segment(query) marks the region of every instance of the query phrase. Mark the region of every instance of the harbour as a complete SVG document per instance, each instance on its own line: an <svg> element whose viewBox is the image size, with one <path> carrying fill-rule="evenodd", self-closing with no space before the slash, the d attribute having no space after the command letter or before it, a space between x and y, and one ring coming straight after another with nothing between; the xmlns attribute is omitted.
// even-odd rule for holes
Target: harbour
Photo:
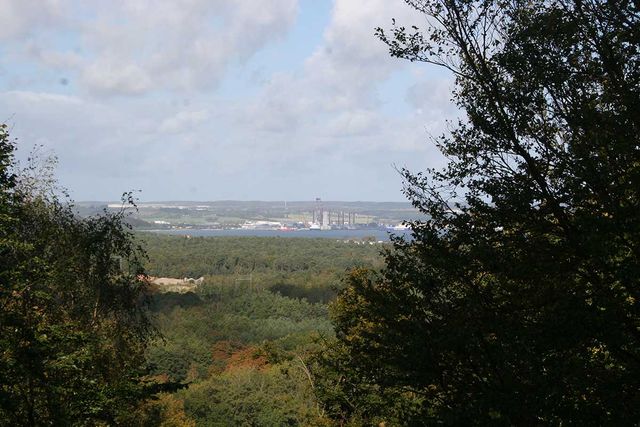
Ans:
<svg viewBox="0 0 640 427"><path fill-rule="evenodd" d="M410 237L410 230L365 229L336 229L319 231L315 230L303 229L291 231L275 230L249 229L235 228L233 229L174 229L148 230L151 232L160 234L197 237L270 237L293 238L328 238L340 240L356 240L360 241L365 240L373 242L389 242L391 234L399 236Z"/></svg>

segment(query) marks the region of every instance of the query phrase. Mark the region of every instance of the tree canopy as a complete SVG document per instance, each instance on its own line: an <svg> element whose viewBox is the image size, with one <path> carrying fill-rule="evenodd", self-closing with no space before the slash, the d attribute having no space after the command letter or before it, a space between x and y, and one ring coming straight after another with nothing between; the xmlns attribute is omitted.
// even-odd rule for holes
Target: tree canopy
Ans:
<svg viewBox="0 0 640 427"><path fill-rule="evenodd" d="M149 390L141 380L145 347L154 334L145 311L145 282L141 278L144 254L134 241L132 233L123 222L124 211L80 220L65 199L60 201L49 185L38 186L36 181L18 171L13 156L15 145L9 136L6 125L0 127L0 307L0 425L93 425L97 423L117 424Z"/></svg>
<svg viewBox="0 0 640 427"><path fill-rule="evenodd" d="M406 196L430 219L412 223L413 241L396 239L381 273L356 270L333 308L341 381L341 416L362 416L361 408L384 419L395 417L409 424L634 424L640 420L640 197L640 15L636 1L479 1L407 0L408 4L426 16L426 28L394 26L390 31L379 29L376 34L389 45L391 56L447 67L455 76L454 101L464 115L447 134L434 141L449 161L445 169L416 173L404 170ZM372 396L396 402L393 415L381 404L371 407Z"/></svg>

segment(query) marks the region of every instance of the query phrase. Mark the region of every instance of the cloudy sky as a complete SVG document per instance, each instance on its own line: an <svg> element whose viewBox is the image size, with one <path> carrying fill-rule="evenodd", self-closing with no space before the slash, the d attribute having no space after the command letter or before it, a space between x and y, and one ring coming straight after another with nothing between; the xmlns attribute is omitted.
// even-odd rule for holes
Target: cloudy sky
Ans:
<svg viewBox="0 0 640 427"><path fill-rule="evenodd" d="M0 120L9 124L18 140L20 158L38 143L59 157L57 177L76 200L117 200L123 191L141 189L140 200L311 200L318 196L326 200L402 201L402 182L394 167L407 167L416 171L443 163L428 136L441 134L457 112L450 102L451 78L434 67L389 58L386 47L374 36L375 26L390 27L392 17L402 24L423 26L423 20L400 0L92 0L0 0Z"/></svg>

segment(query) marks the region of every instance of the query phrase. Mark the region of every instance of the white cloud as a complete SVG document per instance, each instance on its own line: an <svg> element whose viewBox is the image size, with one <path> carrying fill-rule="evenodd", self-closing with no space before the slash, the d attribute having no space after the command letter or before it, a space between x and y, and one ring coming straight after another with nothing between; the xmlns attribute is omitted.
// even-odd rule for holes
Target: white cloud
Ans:
<svg viewBox="0 0 640 427"><path fill-rule="evenodd" d="M18 37L22 37L37 30L57 22L64 21L67 10L64 0L0 0L0 40L7 40Z"/></svg>
<svg viewBox="0 0 640 427"><path fill-rule="evenodd" d="M374 112L366 110L352 110L345 111L330 120L327 126L327 133L332 136L339 137L363 136L379 134L380 117Z"/></svg>
<svg viewBox="0 0 640 427"><path fill-rule="evenodd" d="M94 93L108 95L132 95L144 93L150 89L152 85L152 80L148 73L142 68L134 64L117 64L117 61L97 61L85 68L82 75L84 82Z"/></svg>
<svg viewBox="0 0 640 427"><path fill-rule="evenodd" d="M264 0L258 3L232 0L163 0L121 0L108 3L108 7L101 9L97 21L84 26L83 35L85 41L95 56L86 67L83 81L90 92L100 94L136 94L155 89L185 91L194 91L215 87L224 75L230 65L245 60L267 44L284 36L295 20L297 9L297 0ZM121 73L123 68L134 72Z"/></svg>
<svg viewBox="0 0 640 427"><path fill-rule="evenodd" d="M421 132L421 125L414 121L394 125L401 127L391 130L382 128L391 123L380 111L380 101L377 95L377 87L394 73L408 66L406 62L390 58L385 45L374 36L375 27L388 25L395 16L400 22L413 23L419 19L415 12L400 1L372 0L365 2L354 2L350 0L335 0L331 20L324 32L322 43L305 62L300 70L282 73L272 77L260 95L245 109L241 111L241 123L258 131L266 130L291 135L295 133L303 136L306 145L331 145L335 143L331 138L340 138L368 136L375 140L398 133L403 126L412 128L414 132ZM365 150L380 146L364 137L350 142ZM391 137L386 144L407 147L406 138ZM309 135L319 135L324 137L314 139Z"/></svg>
<svg viewBox="0 0 640 427"><path fill-rule="evenodd" d="M79 53L71 51L61 51L44 49L36 43L30 42L26 50L29 55L37 61L48 67L55 69L74 69L81 68L84 62L82 57Z"/></svg>
<svg viewBox="0 0 640 427"><path fill-rule="evenodd" d="M64 95L45 92L15 91L10 91L3 94L3 98L10 100L21 106L32 105L36 105L39 107L43 105L54 105L79 106L84 104L81 98L74 96Z"/></svg>
<svg viewBox="0 0 640 427"><path fill-rule="evenodd" d="M455 113L455 106L452 101L452 91L454 87L453 76L426 76L422 74L417 77L415 83L407 90L406 99L407 103L416 109L423 111L428 111L432 116L436 115Z"/></svg>
<svg viewBox="0 0 640 427"><path fill-rule="evenodd" d="M202 123L207 119L208 115L206 111L181 111L175 115L164 120L159 127L159 132L167 132L178 133L192 128Z"/></svg>
<svg viewBox="0 0 640 427"><path fill-rule="evenodd" d="M13 50L28 58L22 68L5 59L2 65L14 75L39 76L39 82L17 85L25 90L0 92L0 114L16 124L15 133L25 145L43 142L60 156L60 178L83 199L117 198L123 190L144 188L143 199L190 198L193 183L203 183L194 198L274 198L335 197L371 199L400 199L400 181L391 164L418 169L440 162L427 142L427 133L440 134L446 117L454 111L449 105L448 79L412 71L420 67L389 57L386 46L374 37L374 27L389 25L392 17L407 25L417 19L401 0L336 0L319 45L293 69L275 63L273 75L264 67L264 80L236 98L229 87L218 93L215 86L230 72L248 75L253 71L240 72L243 63L268 44L279 41L295 23L297 0L267 0L260 2L233 0L117 0L107 2L49 1L52 9L40 16L32 10L35 2L24 1L32 6L16 12L22 24L0 36L13 37ZM45 79L57 82L63 75L71 84L48 89L68 94L45 93ZM33 61L49 72L45 78L33 71ZM27 36L28 23L43 23ZM58 33L52 26L63 19L65 27ZM60 16L58 10L73 10L73 16ZM383 86L399 76L403 82Z"/></svg>
<svg viewBox="0 0 640 427"><path fill-rule="evenodd" d="M85 91L97 96L122 95L138 95L156 90L183 91L197 91L214 87L221 81L230 66L243 62L269 43L283 38L295 21L298 9L297 0L263 0L259 2L230 0L111 0L107 2L87 2L79 0L0 0L0 40L13 41L15 54L26 54L46 67L65 68L78 73ZM63 29L65 34L63 40L52 37L52 31L59 37Z"/></svg>

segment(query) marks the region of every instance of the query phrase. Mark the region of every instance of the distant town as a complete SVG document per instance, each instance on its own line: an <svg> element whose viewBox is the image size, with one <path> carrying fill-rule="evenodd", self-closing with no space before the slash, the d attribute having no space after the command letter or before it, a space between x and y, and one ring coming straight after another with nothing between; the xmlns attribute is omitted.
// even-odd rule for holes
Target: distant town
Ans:
<svg viewBox="0 0 640 427"><path fill-rule="evenodd" d="M137 209L129 208L130 214L129 220L135 229L158 230L226 230L230 229L247 230L270 230L285 231L312 230L316 231L382 229L396 231L402 231L407 229L406 221L422 218L420 213L409 203L399 202L352 202L324 201L319 198L309 201L226 201L204 202L142 202L137 204ZM88 216L107 210L119 210L127 207L121 203L109 202L78 202L75 207L81 215Z"/></svg>

